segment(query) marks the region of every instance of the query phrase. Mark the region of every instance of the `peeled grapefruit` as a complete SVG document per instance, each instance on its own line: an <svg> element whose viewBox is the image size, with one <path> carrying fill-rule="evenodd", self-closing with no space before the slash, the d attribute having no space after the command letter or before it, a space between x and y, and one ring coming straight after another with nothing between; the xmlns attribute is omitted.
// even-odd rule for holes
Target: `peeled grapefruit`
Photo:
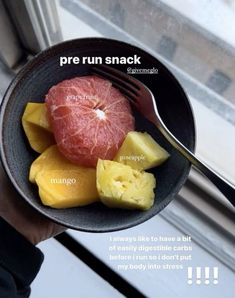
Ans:
<svg viewBox="0 0 235 298"><path fill-rule="evenodd" d="M77 77L69 80L65 80L56 85L51 88L46 96L46 104L49 114L51 124L58 147L62 154L71 161L77 164L90 167L95 167L99 158L109 160L113 159L125 138L126 134L130 131L134 130L134 120L128 100L114 87L110 81L92 75L90 76Z"/></svg>

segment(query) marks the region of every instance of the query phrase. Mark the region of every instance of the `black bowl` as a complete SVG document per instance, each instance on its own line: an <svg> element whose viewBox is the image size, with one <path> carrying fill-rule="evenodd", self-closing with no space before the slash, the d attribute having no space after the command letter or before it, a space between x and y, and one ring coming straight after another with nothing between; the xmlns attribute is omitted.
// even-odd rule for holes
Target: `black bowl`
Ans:
<svg viewBox="0 0 235 298"><path fill-rule="evenodd" d="M186 146L194 152L195 140L195 129L192 111L187 96L178 82L168 69L154 57L135 46L114 40L99 38L88 38L69 41L54 46L40 53L23 68L10 85L5 95L2 103L0 120L1 154L3 165L12 183L23 198L32 206L47 217L56 222L68 227L79 230L93 232L103 232L119 230L131 227L146 221L161 211L173 199L187 179L191 164L186 160L164 139L156 128L137 113L135 113L137 130L148 131L171 155L170 159L163 165L150 171L156 176L157 186L154 206L146 212L115 209L110 209L99 203L93 204L85 207L57 210L42 205L39 198L37 188L29 182L28 177L30 165L37 155L29 146L24 134L21 124L21 118L27 102L43 102L46 94L50 87L65 79L88 74L90 70L90 65L69 65L59 66L59 56L100 56L104 58L108 56L131 56L135 54L141 57L141 64L137 68L158 68L158 74L136 74L135 77L143 82L153 93L156 99L160 114L170 131ZM125 73L128 67L134 67L130 65L120 65L112 65Z"/></svg>

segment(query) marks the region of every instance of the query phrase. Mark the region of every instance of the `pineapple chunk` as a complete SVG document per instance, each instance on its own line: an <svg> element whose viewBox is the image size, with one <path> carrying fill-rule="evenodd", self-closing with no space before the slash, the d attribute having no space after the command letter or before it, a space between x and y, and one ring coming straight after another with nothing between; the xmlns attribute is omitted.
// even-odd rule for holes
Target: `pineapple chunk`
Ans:
<svg viewBox="0 0 235 298"><path fill-rule="evenodd" d="M155 195L153 191L156 185L156 181L153 174L138 171L133 169L129 166L113 161L98 159L97 170L96 175L97 177L96 184L99 195L102 202L109 207L113 208L134 209L147 210L153 206L154 200Z"/></svg>
<svg viewBox="0 0 235 298"><path fill-rule="evenodd" d="M140 170L144 170L152 168L160 165L167 160L169 156L168 152L159 145L148 133L144 133L133 131L128 133L123 143L114 159L116 161L130 166L134 169Z"/></svg>
<svg viewBox="0 0 235 298"><path fill-rule="evenodd" d="M46 109L45 104L35 103L27 103L22 119L22 124L26 135L31 146L36 152L41 153L47 148L53 144L55 144L55 142L51 127L47 119Z"/></svg>

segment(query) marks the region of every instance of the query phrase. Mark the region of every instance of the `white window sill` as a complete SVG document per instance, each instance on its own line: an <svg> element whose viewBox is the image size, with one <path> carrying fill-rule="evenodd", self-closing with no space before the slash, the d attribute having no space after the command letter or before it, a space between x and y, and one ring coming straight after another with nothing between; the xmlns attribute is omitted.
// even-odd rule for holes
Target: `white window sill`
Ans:
<svg viewBox="0 0 235 298"><path fill-rule="evenodd" d="M127 236L131 237L140 235L147 236L157 236L161 235L166 236L182 236L183 232L160 216L157 216L152 219L136 227L124 231L101 234L95 234L79 232L69 230L69 234L83 245L112 269L119 274L148 297L153 297L165 298L186 297L190 292L190 297L197 298L202 295L203 290L203 297L210 297L212 292L214 298L219 298L223 293L223 298L231 298L231 283L234 282L234 273L226 266L203 248L193 240L192 245L193 249L192 254L192 261L190 262L190 266L194 267L198 266L219 267L220 277L219 285L216 286L216 292L214 292L213 285L208 287L203 285L199 288L198 285L189 286L187 283L187 266L185 266L183 270L146 270L148 271L130 270L124 271L117 270L115 263L109 260L109 252L108 248L110 244L109 240L109 236Z"/></svg>
<svg viewBox="0 0 235 298"><path fill-rule="evenodd" d="M48 298L83 297L120 298L124 296L104 280L91 269L54 239L50 239L40 244L39 247L45 255L45 259L42 267L38 275L32 285L32 298L41 298L43 297Z"/></svg>

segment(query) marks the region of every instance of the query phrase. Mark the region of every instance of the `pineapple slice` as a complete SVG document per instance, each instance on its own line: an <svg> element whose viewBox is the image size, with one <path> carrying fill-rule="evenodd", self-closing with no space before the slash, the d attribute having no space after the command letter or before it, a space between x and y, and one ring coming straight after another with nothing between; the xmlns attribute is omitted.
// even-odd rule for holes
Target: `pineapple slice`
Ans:
<svg viewBox="0 0 235 298"><path fill-rule="evenodd" d="M154 200L155 195L153 191L156 185L156 181L153 174L138 171L133 169L129 166L113 161L98 159L97 170L96 175L97 177L96 184L99 195L102 202L109 207L113 208L134 209L147 210L153 206Z"/></svg>
<svg viewBox="0 0 235 298"><path fill-rule="evenodd" d="M51 127L48 121L47 117L45 104L37 103L27 103L22 119L22 124L30 145L36 152L41 153L47 148L53 144L55 144L55 142Z"/></svg>
<svg viewBox="0 0 235 298"><path fill-rule="evenodd" d="M168 152L159 145L148 133L144 133L133 131L128 133L123 143L114 159L116 161L130 166L134 169L140 170L144 170L152 168L160 165L167 160L169 156Z"/></svg>

